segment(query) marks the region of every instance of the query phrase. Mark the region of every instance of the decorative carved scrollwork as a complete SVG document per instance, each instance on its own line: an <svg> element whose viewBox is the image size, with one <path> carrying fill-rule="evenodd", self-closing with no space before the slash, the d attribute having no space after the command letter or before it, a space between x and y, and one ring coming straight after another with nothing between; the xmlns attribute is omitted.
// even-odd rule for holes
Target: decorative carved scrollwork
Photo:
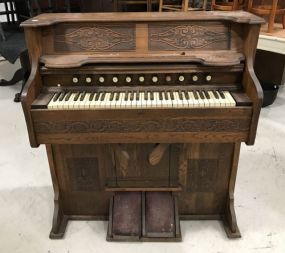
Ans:
<svg viewBox="0 0 285 253"><path fill-rule="evenodd" d="M107 120L85 121L74 121L60 122L56 121L44 122L45 121L35 122L35 129L37 133L87 133L91 132L104 133L115 133L122 132L120 133L139 132L170 132L174 131L179 132L201 132L205 131L224 132L232 132L247 131L249 128L249 124L248 120L238 119L209 119L205 120L201 119L182 119L178 120L147 120L143 121L139 120Z"/></svg>
<svg viewBox="0 0 285 253"><path fill-rule="evenodd" d="M196 25L181 25L171 26L166 31L163 26L159 29L156 25L150 28L150 35L149 33L150 40L149 44L151 50L156 50L161 49L166 50L181 49L179 50L188 49L198 49L206 47L211 44L215 43L216 44L222 42L227 42L229 38L228 31L223 31L219 32L211 29L204 26Z"/></svg>
<svg viewBox="0 0 285 253"><path fill-rule="evenodd" d="M71 51L104 51L108 50L112 51L116 51L135 50L135 31L134 27L130 26L124 27L109 27L101 26L89 25L81 27L70 29L71 28L66 29L65 33L56 36L55 42L56 48L64 49L64 45Z"/></svg>

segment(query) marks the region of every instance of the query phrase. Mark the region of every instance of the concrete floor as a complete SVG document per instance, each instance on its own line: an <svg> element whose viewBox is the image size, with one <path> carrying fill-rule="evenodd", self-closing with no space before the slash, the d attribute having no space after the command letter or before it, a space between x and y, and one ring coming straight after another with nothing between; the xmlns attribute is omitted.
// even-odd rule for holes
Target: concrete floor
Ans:
<svg viewBox="0 0 285 253"><path fill-rule="evenodd" d="M27 253L40 252L56 253L91 252L137 252L149 253L168 252L222 253L249 252L275 252L281 253L285 252L285 201L284 197L285 185L285 89L281 89L275 104L262 110L256 142L255 146L242 146L235 196L235 204L238 222L243 238L230 241L226 236L220 222L216 221L181 221L183 243L111 243L105 241L107 222L81 221L70 222L64 240L49 240L48 235L51 227L53 208L53 193L47 160L44 146L37 149L30 148L24 118L20 104L13 102L14 94L19 90L18 86L0 87L0 213L0 253L14 253L23 252ZM14 66L4 62L0 62L0 78L11 76L18 63Z"/></svg>

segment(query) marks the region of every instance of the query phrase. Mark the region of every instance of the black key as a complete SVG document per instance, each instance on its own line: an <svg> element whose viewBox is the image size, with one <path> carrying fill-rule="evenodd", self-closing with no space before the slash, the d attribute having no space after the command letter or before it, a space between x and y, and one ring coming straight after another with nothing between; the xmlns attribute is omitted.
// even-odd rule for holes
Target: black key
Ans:
<svg viewBox="0 0 285 253"><path fill-rule="evenodd" d="M146 90L144 93L144 100L149 100L148 93Z"/></svg>
<svg viewBox="0 0 285 253"><path fill-rule="evenodd" d="M193 91L194 97L194 99L198 100L199 99L197 91Z"/></svg>
<svg viewBox="0 0 285 253"><path fill-rule="evenodd" d="M183 91L183 93L186 99L189 100L190 99L189 95L187 91Z"/></svg>
<svg viewBox="0 0 285 253"><path fill-rule="evenodd" d="M134 92L132 90L130 93L130 100L133 101L134 99Z"/></svg>
<svg viewBox="0 0 285 253"><path fill-rule="evenodd" d="M56 94L53 99L53 103L54 101L55 103L61 94L61 92L60 92L56 93Z"/></svg>
<svg viewBox="0 0 285 253"><path fill-rule="evenodd" d="M163 92L160 91L159 94L159 100L163 100Z"/></svg>
<svg viewBox="0 0 285 253"><path fill-rule="evenodd" d="M120 96L120 94L121 93L117 92L115 94L115 100L118 101Z"/></svg>
<svg viewBox="0 0 285 253"><path fill-rule="evenodd" d="M140 91L137 91L136 94L136 99L138 102L140 95Z"/></svg>
<svg viewBox="0 0 285 253"><path fill-rule="evenodd" d="M111 101L113 101L114 97L114 92L111 92L109 99Z"/></svg>
<svg viewBox="0 0 285 253"><path fill-rule="evenodd" d="M223 99L225 99L225 95L224 95L223 91L219 91L220 97Z"/></svg>
<svg viewBox="0 0 285 253"><path fill-rule="evenodd" d="M150 100L154 100L154 96L152 91L149 92L150 96Z"/></svg>
<svg viewBox="0 0 285 253"><path fill-rule="evenodd" d="M165 98L167 100L169 100L169 94L166 90L166 92L164 92Z"/></svg>
<svg viewBox="0 0 285 253"><path fill-rule="evenodd" d="M82 94L81 92L80 99L80 101L83 101L86 95L86 94L85 90Z"/></svg>
<svg viewBox="0 0 285 253"><path fill-rule="evenodd" d="M94 98L95 94L96 93L92 92L89 97L89 101L92 101Z"/></svg>
<svg viewBox="0 0 285 253"><path fill-rule="evenodd" d="M69 91L66 95L64 100L67 101L69 100L72 93Z"/></svg>
<svg viewBox="0 0 285 253"><path fill-rule="evenodd" d="M129 96L129 92L127 91L125 92L125 96L124 100L127 101Z"/></svg>
<svg viewBox="0 0 285 253"><path fill-rule="evenodd" d="M180 100L184 100L183 99L182 91L179 90L178 92L178 96Z"/></svg>
<svg viewBox="0 0 285 253"><path fill-rule="evenodd" d="M102 93L98 92L95 94L95 96L94 100L97 101L99 100L100 96Z"/></svg>
<svg viewBox="0 0 285 253"><path fill-rule="evenodd" d="M213 93L215 98L218 99L219 99L219 95L218 94L214 89Z"/></svg>
<svg viewBox="0 0 285 253"><path fill-rule="evenodd" d="M210 95L209 95L208 91L203 91L207 99L210 99Z"/></svg>
<svg viewBox="0 0 285 253"><path fill-rule="evenodd" d="M102 92L102 94L100 98L100 101L104 101L106 94L105 92Z"/></svg>
<svg viewBox="0 0 285 253"><path fill-rule="evenodd" d="M80 93L78 92L76 92L76 95L74 97L74 101L77 101L79 97Z"/></svg>
<svg viewBox="0 0 285 253"><path fill-rule="evenodd" d="M201 99L205 99L205 97L203 93L204 92L198 91L199 95Z"/></svg>
<svg viewBox="0 0 285 253"><path fill-rule="evenodd" d="M65 92L62 92L59 97L58 101L63 101L64 98L66 94Z"/></svg>
<svg viewBox="0 0 285 253"><path fill-rule="evenodd" d="M172 100L174 100L174 95L172 91L169 92L170 98Z"/></svg>

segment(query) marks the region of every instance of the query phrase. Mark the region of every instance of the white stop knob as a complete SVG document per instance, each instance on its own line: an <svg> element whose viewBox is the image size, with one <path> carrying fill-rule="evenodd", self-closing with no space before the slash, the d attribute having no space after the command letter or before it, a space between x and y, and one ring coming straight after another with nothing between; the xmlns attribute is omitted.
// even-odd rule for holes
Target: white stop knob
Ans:
<svg viewBox="0 0 285 253"><path fill-rule="evenodd" d="M171 76L166 76L166 81L169 82L171 81Z"/></svg>
<svg viewBox="0 0 285 253"><path fill-rule="evenodd" d="M194 82L198 81L198 76L196 75L195 74L192 78L192 79Z"/></svg>
<svg viewBox="0 0 285 253"><path fill-rule="evenodd" d="M113 79L112 79L114 83L117 83L118 81L118 77L113 77Z"/></svg>
<svg viewBox="0 0 285 253"><path fill-rule="evenodd" d="M73 80L72 78L73 83L78 83L79 79L77 77L73 77Z"/></svg>
<svg viewBox="0 0 285 253"><path fill-rule="evenodd" d="M99 80L100 83L104 83L105 79L102 75L101 77L100 75Z"/></svg>
<svg viewBox="0 0 285 253"><path fill-rule="evenodd" d="M212 76L211 75L207 75L206 77L206 81L211 81L212 80Z"/></svg>
<svg viewBox="0 0 285 253"><path fill-rule="evenodd" d="M158 82L158 77L157 76L153 76L152 79L152 80L154 83Z"/></svg>
<svg viewBox="0 0 285 253"><path fill-rule="evenodd" d="M184 76L182 75L179 76L179 81L182 82L185 80Z"/></svg>

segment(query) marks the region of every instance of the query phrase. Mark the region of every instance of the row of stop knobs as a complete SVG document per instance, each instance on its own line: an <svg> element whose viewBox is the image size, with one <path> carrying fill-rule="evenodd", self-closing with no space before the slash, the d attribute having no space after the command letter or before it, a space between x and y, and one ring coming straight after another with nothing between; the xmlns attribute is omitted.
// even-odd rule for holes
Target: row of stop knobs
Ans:
<svg viewBox="0 0 285 253"><path fill-rule="evenodd" d="M152 76L151 80L153 83L157 83L159 81L159 77L154 75L155 76ZM179 75L178 77L178 81L180 82L184 82L185 80L185 76L183 75ZM125 78L125 82L127 83L131 83L132 81L132 77L130 76L126 76ZM196 83L199 79L198 75L193 75L192 77L192 81ZM106 80L104 76L100 76L98 79L98 80L100 83L104 83ZM171 82L173 78L169 75L168 74L165 78L166 83L167 82ZM119 78L117 76L113 76L112 81L113 83L117 83L119 82ZM142 83L145 81L145 77L143 76L139 76L138 79L138 81ZM86 83L90 83L92 82L92 78L90 77L86 77L85 79ZM209 82L212 80L212 76L211 75L207 75L205 79ZM72 80L75 84L79 82L79 78L75 77L74 76Z"/></svg>

